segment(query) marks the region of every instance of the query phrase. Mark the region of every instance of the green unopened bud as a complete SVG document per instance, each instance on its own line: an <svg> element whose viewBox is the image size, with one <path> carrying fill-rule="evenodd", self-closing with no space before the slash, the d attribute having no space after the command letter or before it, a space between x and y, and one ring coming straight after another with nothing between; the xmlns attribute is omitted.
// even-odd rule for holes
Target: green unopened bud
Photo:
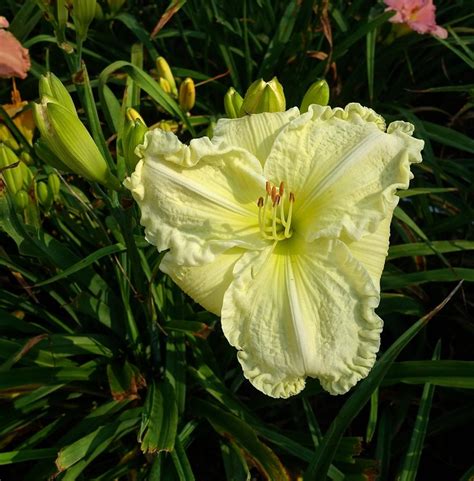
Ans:
<svg viewBox="0 0 474 481"><path fill-rule="evenodd" d="M23 187L23 170L21 166L21 162L15 153L9 147L2 143L0 143L0 167L2 175L9 190L12 194L14 194Z"/></svg>
<svg viewBox="0 0 474 481"><path fill-rule="evenodd" d="M243 99L241 95L231 86L224 97L224 106L227 117L233 119L240 117L240 111L242 107Z"/></svg>
<svg viewBox="0 0 474 481"><path fill-rule="evenodd" d="M64 164L51 150L43 139L39 138L34 145L35 154L46 164L51 166L63 172L71 172L71 169Z"/></svg>
<svg viewBox="0 0 474 481"><path fill-rule="evenodd" d="M46 145L55 155L71 171L82 176L88 180L101 183L112 189L117 189L121 186L119 182L111 173L106 162L86 128L75 114L52 99L44 97L41 104L34 104L33 109L36 124Z"/></svg>
<svg viewBox="0 0 474 481"><path fill-rule="evenodd" d="M315 82L310 86L306 92L302 101L300 109L301 113L307 112L310 105L313 104L317 104L323 106L328 105L330 94L329 84L323 79Z"/></svg>
<svg viewBox="0 0 474 481"><path fill-rule="evenodd" d="M156 60L156 65L159 78L164 78L169 84L172 92L176 97L177 93L177 89L175 80L168 63L164 57L158 57Z"/></svg>
<svg viewBox="0 0 474 481"><path fill-rule="evenodd" d="M87 38L87 34L89 26L95 17L97 0L73 0L72 3L73 7L72 14L76 30L76 35L79 40L83 41Z"/></svg>
<svg viewBox="0 0 474 481"><path fill-rule="evenodd" d="M127 109L127 119L122 138L122 148L128 172L131 173L135 170L135 167L140 158L136 155L135 150L137 146L143 143L145 134L149 130L140 115L133 109Z"/></svg>
<svg viewBox="0 0 474 481"><path fill-rule="evenodd" d="M194 107L195 103L195 85L193 80L188 77L181 84L179 90L179 96L178 98L180 107L184 112L188 112Z"/></svg>
<svg viewBox="0 0 474 481"><path fill-rule="evenodd" d="M285 110L286 106L286 101L282 85L279 82L275 76L270 82L266 82L262 79L256 81L251 84L247 91L242 104L240 112L240 116L247 114L253 114L267 112L280 112Z"/></svg>
<svg viewBox="0 0 474 481"><path fill-rule="evenodd" d="M2 142L12 149L17 151L20 147L16 140L15 139L6 125L0 124L0 142Z"/></svg>
<svg viewBox="0 0 474 481"><path fill-rule="evenodd" d="M29 199L27 192L24 190L20 190L15 193L13 198L15 206L21 211L25 209L28 205Z"/></svg>
<svg viewBox="0 0 474 481"><path fill-rule="evenodd" d="M47 183L52 195L54 200L56 200L59 198L60 188L60 180L59 176L55 173L52 173L48 175Z"/></svg>
<svg viewBox="0 0 474 481"><path fill-rule="evenodd" d="M108 5L111 12L111 13L115 15L122 7L124 4L126 0L107 0Z"/></svg>
<svg viewBox="0 0 474 481"><path fill-rule="evenodd" d="M19 167L22 173L23 183L22 185L25 190L29 189L32 183L34 178L34 174L33 173L25 163L21 162L20 161Z"/></svg>
<svg viewBox="0 0 474 481"><path fill-rule="evenodd" d="M61 105L66 108L77 116L76 108L72 99L69 93L66 88L59 79L53 73L49 72L47 74L40 77L39 84L39 94L40 98L46 96L54 100Z"/></svg>
<svg viewBox="0 0 474 481"><path fill-rule="evenodd" d="M66 1L67 0L57 0L56 9L58 25L58 28L63 36L66 28L68 17L69 12L67 8Z"/></svg>
<svg viewBox="0 0 474 481"><path fill-rule="evenodd" d="M53 200L53 196L46 182L41 181L36 184L36 195L38 200L41 205L47 209L51 207Z"/></svg>
<svg viewBox="0 0 474 481"><path fill-rule="evenodd" d="M20 153L20 159L27 165L32 165L33 163L33 159L31 155L28 152L24 151Z"/></svg>

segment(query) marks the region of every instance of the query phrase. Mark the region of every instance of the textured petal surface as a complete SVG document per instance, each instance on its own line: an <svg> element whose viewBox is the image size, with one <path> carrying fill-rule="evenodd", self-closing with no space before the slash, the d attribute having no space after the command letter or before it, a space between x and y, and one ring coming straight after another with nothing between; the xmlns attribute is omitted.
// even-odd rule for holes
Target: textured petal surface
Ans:
<svg viewBox="0 0 474 481"><path fill-rule="evenodd" d="M290 121L299 116L299 110L295 107L284 112L255 114L236 119L222 119L218 121L214 131L213 142L231 146L238 146L250 152L264 165L275 139L284 126Z"/></svg>
<svg viewBox="0 0 474 481"><path fill-rule="evenodd" d="M422 141L411 137L413 126L404 122L393 122L386 131L383 119L372 110L357 104L350 104L344 109L325 107L313 105L308 112L289 124L280 134L276 140L264 168L265 176L275 184L285 180L287 188L295 193L294 216L295 229L309 241L322 237L345 237L358 241L362 236L375 231L379 222L391 214L398 201L395 191L399 188L407 188L411 178L410 163L421 162Z"/></svg>
<svg viewBox="0 0 474 481"><path fill-rule="evenodd" d="M235 264L245 251L236 247L229 250L217 256L214 261L201 266L191 267L184 266L174 263L170 255L166 253L160 265L160 269L171 277L176 284L187 294L207 310L217 315L221 314L222 305L225 292L233 279L233 269Z"/></svg>
<svg viewBox="0 0 474 481"><path fill-rule="evenodd" d="M245 375L256 388L273 397L288 397L303 390L306 376L319 378L323 388L333 394L345 393L359 380L367 375L374 362L379 343L382 321L373 311L379 301L378 291L366 271L341 241L320 239L310 244L295 240L279 244L262 252L246 252L234 267L234 280L225 294L222 315L223 330L229 342L239 350L238 357Z"/></svg>
<svg viewBox="0 0 474 481"><path fill-rule="evenodd" d="M0 78L8 78L13 76L21 78L25 78L31 65L28 50L22 46L18 40L9 32L4 30L0 30Z"/></svg>
<svg viewBox="0 0 474 481"><path fill-rule="evenodd" d="M380 222L374 233L365 235L358 241L351 242L349 239L347 245L352 254L365 268L371 277L376 287L380 289L380 280L383 270L388 252L390 233L390 227L392 216L390 215Z"/></svg>
<svg viewBox="0 0 474 481"><path fill-rule="evenodd" d="M135 172L124 183L131 191L141 210L141 222L144 226L147 240L161 250L170 249L170 256L175 263L190 266L212 262L217 254L235 246L257 249L263 248L266 244L259 233L257 199L264 190L264 179L261 174L261 165L255 157L240 149L216 146L207 138L193 140L189 147L181 143L173 134L157 129L147 134L145 144L141 151L143 158L137 165Z"/></svg>

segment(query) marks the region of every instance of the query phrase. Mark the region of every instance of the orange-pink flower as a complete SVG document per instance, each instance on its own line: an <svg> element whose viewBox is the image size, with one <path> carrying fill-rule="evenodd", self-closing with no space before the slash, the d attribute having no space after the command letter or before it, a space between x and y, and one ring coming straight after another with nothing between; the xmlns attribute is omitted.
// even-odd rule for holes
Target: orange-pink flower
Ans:
<svg viewBox="0 0 474 481"><path fill-rule="evenodd" d="M448 34L447 30L441 27L436 24L435 12L436 8L432 0L383 0L387 6L387 11L394 11L397 13L389 19L393 23L401 23L405 24L411 29L421 34L432 34L440 38L445 39Z"/></svg>
<svg viewBox="0 0 474 481"><path fill-rule="evenodd" d="M31 65L28 50L22 46L20 42L12 34L4 29L10 26L6 18L0 16L0 78L7 78L14 77L25 78Z"/></svg>

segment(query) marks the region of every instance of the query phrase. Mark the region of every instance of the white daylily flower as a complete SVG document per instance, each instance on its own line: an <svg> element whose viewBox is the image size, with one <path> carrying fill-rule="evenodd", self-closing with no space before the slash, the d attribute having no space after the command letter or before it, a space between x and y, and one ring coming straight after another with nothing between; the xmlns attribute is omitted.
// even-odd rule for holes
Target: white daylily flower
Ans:
<svg viewBox="0 0 474 481"><path fill-rule="evenodd" d="M302 116L296 108L280 113L267 113L219 121L213 138L194 139L187 147L171 133L156 129L148 133L135 171L125 183L140 206L147 239L161 251L168 249L161 266L184 291L211 312L221 315L224 334L237 351L244 374L256 388L273 397L287 397L302 391L307 376L318 378L324 389L333 394L344 393L369 373L378 352L382 321L374 312L379 303L381 275L387 252L392 214L398 200L396 189L407 189L411 177L410 164L421 161L422 140L412 138L413 125L403 122L393 122L386 131L384 119L373 111L358 104L350 104L344 109L314 105Z"/></svg>

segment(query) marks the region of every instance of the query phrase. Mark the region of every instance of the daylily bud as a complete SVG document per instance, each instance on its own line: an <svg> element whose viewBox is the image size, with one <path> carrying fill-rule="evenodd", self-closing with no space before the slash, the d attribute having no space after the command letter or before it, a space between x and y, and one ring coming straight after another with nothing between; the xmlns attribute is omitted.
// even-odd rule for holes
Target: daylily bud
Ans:
<svg viewBox="0 0 474 481"><path fill-rule="evenodd" d="M125 2L125 0L107 0L108 5L110 10L112 14L115 14L121 9Z"/></svg>
<svg viewBox="0 0 474 481"><path fill-rule="evenodd" d="M69 170L82 176L88 180L101 183L113 189L120 188L119 182L111 173L106 162L86 128L75 114L52 99L45 96L40 104L34 104L33 109L36 124L47 147L59 158L61 163L65 164Z"/></svg>
<svg viewBox="0 0 474 481"><path fill-rule="evenodd" d="M180 107L183 111L188 112L194 107L195 103L195 85L193 80L188 77L181 83L179 91L179 96L178 98Z"/></svg>
<svg viewBox="0 0 474 481"><path fill-rule="evenodd" d="M310 86L306 92L302 101L300 109L301 113L304 113L308 111L308 107L312 104L317 104L323 106L328 105L330 93L329 84L323 79L315 82Z"/></svg>
<svg viewBox="0 0 474 481"><path fill-rule="evenodd" d="M69 172L72 170L64 164L50 149L46 143L43 138L39 138L34 145L35 154L46 164L51 166L63 172Z"/></svg>
<svg viewBox="0 0 474 481"><path fill-rule="evenodd" d="M79 39L83 41L87 38L87 34L88 30L90 24L94 18L96 13L96 6L97 0L73 0L72 3L73 7L72 14L74 22L76 29L76 34Z"/></svg>
<svg viewBox="0 0 474 481"><path fill-rule="evenodd" d="M127 109L127 120L122 138L122 147L123 153L129 174L135 170L135 167L139 160L139 157L134 153L137 146L143 143L144 137L148 129L140 115L133 109Z"/></svg>
<svg viewBox="0 0 474 481"><path fill-rule="evenodd" d="M23 170L21 167L21 162L15 153L9 147L2 143L0 143L0 169L3 169L2 174L9 191L14 194L23 187ZM15 167L9 167L17 163L19 164Z"/></svg>
<svg viewBox="0 0 474 481"><path fill-rule="evenodd" d="M20 190L15 193L15 194L13 198L15 205L19 210L23 210L28 206L29 198L27 192L24 190Z"/></svg>
<svg viewBox="0 0 474 481"><path fill-rule="evenodd" d="M20 153L20 159L27 165L32 165L33 163L33 159L31 155L28 152L24 151Z"/></svg>
<svg viewBox="0 0 474 481"><path fill-rule="evenodd" d="M265 112L280 112L285 110L286 106L286 101L282 86L275 76L270 82L266 82L262 79L253 82L248 89L244 98L240 112L240 116L247 114L253 114Z"/></svg>
<svg viewBox="0 0 474 481"><path fill-rule="evenodd" d="M164 93L170 94L172 93L172 89L170 84L169 83L165 78L161 77L159 79L159 84L161 88L166 92Z"/></svg>
<svg viewBox="0 0 474 481"><path fill-rule="evenodd" d="M39 203L47 209L52 206L51 205L53 200L53 196L48 186L45 182L41 181L36 184L36 195L39 202Z"/></svg>
<svg viewBox="0 0 474 481"><path fill-rule="evenodd" d="M224 97L224 106L227 117L233 119L240 117L240 111L242 106L243 100L242 96L231 86Z"/></svg>
<svg viewBox="0 0 474 481"><path fill-rule="evenodd" d="M57 200L59 196L60 190L60 180L58 175L54 173L52 173L48 175L48 181L47 179L48 186L52 194L54 200Z"/></svg>
<svg viewBox="0 0 474 481"><path fill-rule="evenodd" d="M2 142L12 149L17 151L20 147L16 140L15 139L6 125L0 124L0 142Z"/></svg>
<svg viewBox="0 0 474 481"><path fill-rule="evenodd" d="M57 15L58 27L63 34L67 24L67 23L69 11L68 11L66 3L66 0L57 0L56 11Z"/></svg>
<svg viewBox="0 0 474 481"><path fill-rule="evenodd" d="M22 184L24 189L27 190L29 189L32 183L34 178L34 174L24 162L20 162L19 167L22 173L23 180L23 184Z"/></svg>
<svg viewBox="0 0 474 481"><path fill-rule="evenodd" d="M169 84L171 88L171 92L175 95L177 95L177 89L175 80L168 63L164 57L158 57L156 60L156 65L159 76L165 79Z"/></svg>
<svg viewBox="0 0 474 481"><path fill-rule="evenodd" d="M40 77L39 84L39 92L40 98L46 96L54 100L61 105L66 108L77 116L76 108L72 99L69 93L60 80L53 73L49 72L47 74Z"/></svg>

